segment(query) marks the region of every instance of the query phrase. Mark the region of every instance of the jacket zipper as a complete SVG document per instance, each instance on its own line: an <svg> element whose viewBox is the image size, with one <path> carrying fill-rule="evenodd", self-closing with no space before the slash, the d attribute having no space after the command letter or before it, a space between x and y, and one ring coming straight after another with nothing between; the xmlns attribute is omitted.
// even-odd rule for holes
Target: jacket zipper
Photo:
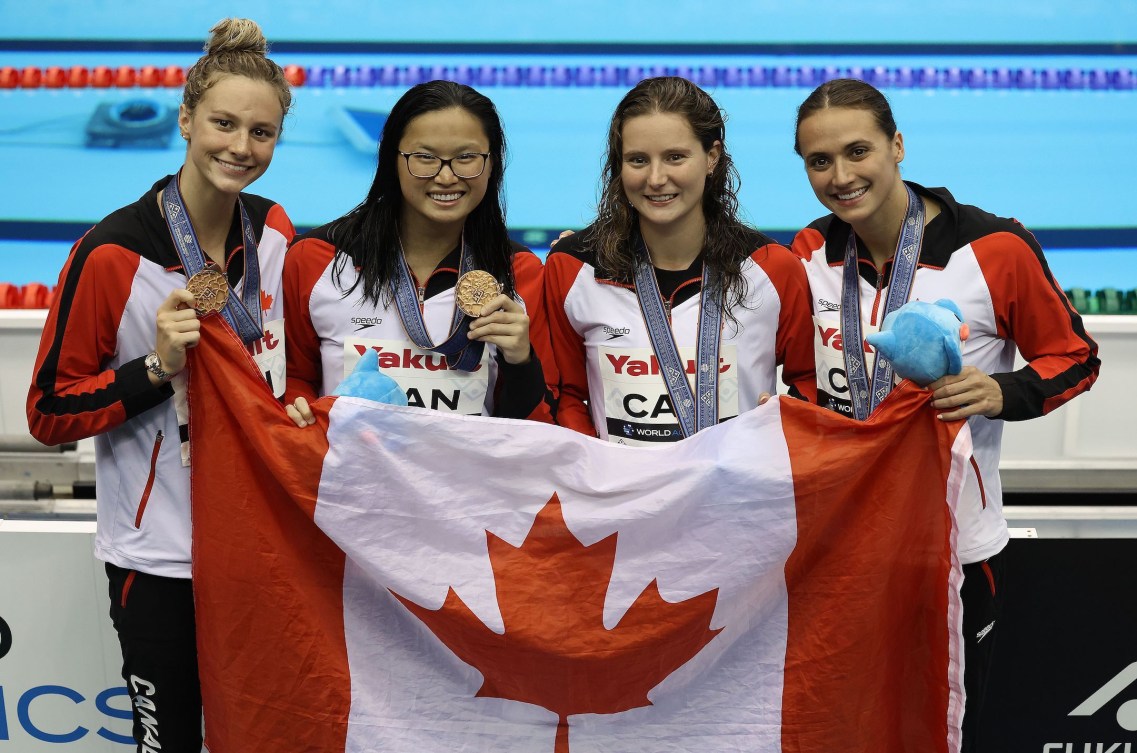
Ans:
<svg viewBox="0 0 1137 753"><path fill-rule="evenodd" d="M156 466L159 454L160 448L164 438L163 432L159 430L156 436L152 453L148 478L142 494L135 521L135 529L140 528L143 516L154 484L156 473Z"/></svg>
<svg viewBox="0 0 1137 753"><path fill-rule="evenodd" d="M883 275L882 271L878 270L877 275L876 291L870 321L871 326L877 326L877 319L879 312L879 305L881 298L882 291Z"/></svg>

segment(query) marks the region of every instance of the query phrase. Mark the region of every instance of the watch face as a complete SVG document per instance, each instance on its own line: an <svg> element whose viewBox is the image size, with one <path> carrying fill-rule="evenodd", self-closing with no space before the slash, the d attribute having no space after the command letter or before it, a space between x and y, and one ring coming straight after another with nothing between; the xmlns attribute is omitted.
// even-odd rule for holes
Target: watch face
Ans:
<svg viewBox="0 0 1137 753"><path fill-rule="evenodd" d="M162 368L160 359L157 354L152 352L146 356L144 363L147 369L148 370L156 375L160 379L165 379L170 375Z"/></svg>

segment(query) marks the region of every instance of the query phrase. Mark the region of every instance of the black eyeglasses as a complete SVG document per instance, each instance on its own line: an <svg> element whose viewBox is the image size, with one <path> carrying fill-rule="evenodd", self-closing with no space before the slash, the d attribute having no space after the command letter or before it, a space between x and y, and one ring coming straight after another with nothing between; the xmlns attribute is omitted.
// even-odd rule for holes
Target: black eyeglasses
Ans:
<svg viewBox="0 0 1137 753"><path fill-rule="evenodd" d="M408 153L400 151L399 154L405 158L408 170L412 176L420 178L432 178L438 175L443 167L449 166L455 177L463 179L470 179L478 177L483 173L490 153L463 153L448 159L443 159L432 154L421 152Z"/></svg>

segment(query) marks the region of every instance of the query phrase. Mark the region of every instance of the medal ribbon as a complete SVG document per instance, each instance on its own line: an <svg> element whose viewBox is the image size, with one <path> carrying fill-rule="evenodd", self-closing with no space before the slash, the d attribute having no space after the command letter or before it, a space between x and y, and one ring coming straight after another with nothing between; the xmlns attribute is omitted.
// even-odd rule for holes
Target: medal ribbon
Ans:
<svg viewBox="0 0 1137 753"><path fill-rule="evenodd" d="M473 371L480 362L484 351L484 343L480 341L471 341L467 338L468 324L472 319L455 304L450 333L446 340L438 344L432 343L420 311L416 287L400 246L398 272L393 281L395 302L406 332L411 340L417 347L445 355L449 368L465 371ZM473 257L463 239L459 265L459 276L473 270Z"/></svg>
<svg viewBox="0 0 1137 753"><path fill-rule="evenodd" d="M244 268L242 296L238 298L236 292L227 284L228 300L220 312L246 345L264 337L261 315L258 249L251 223L242 202L238 196L237 205L239 210L244 244ZM187 279L203 270L207 264L179 190L180 173L167 184L163 196L166 222Z"/></svg>
<svg viewBox="0 0 1137 753"><path fill-rule="evenodd" d="M722 311L720 274L704 262L700 298L700 313L697 347L696 387L693 393L672 333L649 254L641 238L634 278L637 295L656 357L684 437L690 437L699 430L718 423L718 399L717 390Z"/></svg>
<svg viewBox="0 0 1137 753"><path fill-rule="evenodd" d="M893 371L887 360L879 357L875 359L871 388L868 381L860 312L860 288L855 234L850 226L843 267L842 307L841 311L844 357L854 416L858 420L865 420L892 389ZM905 183L908 196L907 212L893 259L893 268L884 315L896 310L908 300L918 263L923 237L925 210L924 201Z"/></svg>

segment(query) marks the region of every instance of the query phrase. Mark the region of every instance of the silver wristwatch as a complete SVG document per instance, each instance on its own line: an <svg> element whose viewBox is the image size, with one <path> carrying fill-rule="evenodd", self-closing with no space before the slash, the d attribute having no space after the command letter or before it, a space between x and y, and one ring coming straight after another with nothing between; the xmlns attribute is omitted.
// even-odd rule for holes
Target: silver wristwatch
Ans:
<svg viewBox="0 0 1137 753"><path fill-rule="evenodd" d="M144 363L147 370L155 375L161 382L167 382L175 376L162 368L161 360L156 351L154 351L145 356Z"/></svg>

